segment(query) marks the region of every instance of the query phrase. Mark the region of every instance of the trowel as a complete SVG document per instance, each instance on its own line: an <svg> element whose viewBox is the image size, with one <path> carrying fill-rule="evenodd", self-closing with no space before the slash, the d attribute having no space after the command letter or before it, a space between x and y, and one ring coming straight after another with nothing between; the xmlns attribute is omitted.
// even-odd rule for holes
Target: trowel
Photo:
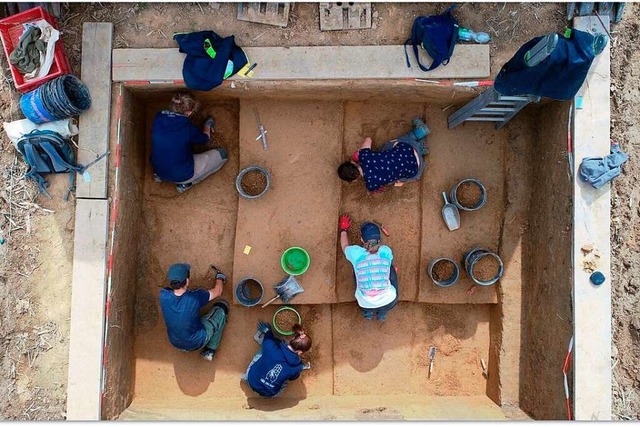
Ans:
<svg viewBox="0 0 640 427"><path fill-rule="evenodd" d="M430 378L433 370L433 366L436 354L436 346L431 346L429 350L429 365L428 378Z"/></svg>
<svg viewBox="0 0 640 427"><path fill-rule="evenodd" d="M457 230L460 226L460 217L459 212L457 206L449 202L447 196L446 192L442 193L444 200L445 204L442 209L442 215L446 225L450 231Z"/></svg>

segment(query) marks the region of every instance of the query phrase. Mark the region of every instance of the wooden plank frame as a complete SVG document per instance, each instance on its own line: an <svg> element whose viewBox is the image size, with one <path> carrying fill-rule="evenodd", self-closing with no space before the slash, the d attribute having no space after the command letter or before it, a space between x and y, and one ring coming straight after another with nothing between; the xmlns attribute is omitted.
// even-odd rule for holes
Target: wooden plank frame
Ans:
<svg viewBox="0 0 640 427"><path fill-rule="evenodd" d="M573 389L574 419L579 420L611 420L612 384L611 351L612 329L610 253L610 183L597 190L578 178L578 166L585 157L604 157L610 153L610 40L603 52L595 58L584 83L576 97L583 97L583 107L578 110L574 99L574 156L576 166L573 171L574 199L573 298L575 346L574 353L574 385ZM601 286L595 286L589 279L590 274L582 269L583 254L580 248L591 243L600 253L598 269L607 278ZM574 28L584 31L604 33L608 32L609 17L588 16L574 18Z"/></svg>
<svg viewBox="0 0 640 427"><path fill-rule="evenodd" d="M229 80L322 80L345 79L470 78L487 78L490 74L489 45L457 45L449 64L428 72L421 71L417 64L411 48L407 48L412 68L407 68L404 45L370 46L315 46L293 47L250 47L244 48L250 62L258 64L251 79L236 74ZM113 49L113 82L142 81L175 81L183 79L182 68L185 56L175 48L149 49ZM419 49L421 61L425 66L432 62L423 49Z"/></svg>
<svg viewBox="0 0 640 427"><path fill-rule="evenodd" d="M72 279L71 320L67 396L67 420L100 420L101 381L103 349L103 332L105 315L106 279L106 260L107 228L109 213L109 205L107 200L77 199L76 208L74 243L74 257Z"/></svg>
<svg viewBox="0 0 640 427"><path fill-rule="evenodd" d="M82 72L81 79L88 88L91 96L91 108L80 116L79 125L81 130L78 141L78 163L86 165L108 150L111 103L111 54L113 23L84 22L83 27L82 54ZM78 174L76 196L81 198L103 199L107 197L108 167L108 158L103 158L89 168L84 175Z"/></svg>

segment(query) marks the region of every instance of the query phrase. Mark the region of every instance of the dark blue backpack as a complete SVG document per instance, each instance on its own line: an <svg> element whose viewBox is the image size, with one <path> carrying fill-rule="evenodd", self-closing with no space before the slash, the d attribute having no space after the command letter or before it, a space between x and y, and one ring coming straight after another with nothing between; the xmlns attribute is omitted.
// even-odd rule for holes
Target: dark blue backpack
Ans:
<svg viewBox="0 0 640 427"><path fill-rule="evenodd" d="M406 47L410 43L413 47L413 51L419 66L422 71L429 71L434 69L441 64L447 65L453 53L458 36L458 22L451 12L457 5L453 4L443 14L432 16L421 16L415 19L413 24L411 37L404 44L407 67L411 67ZM418 46L423 48L433 60L431 66L427 68L421 64L418 52Z"/></svg>
<svg viewBox="0 0 640 427"><path fill-rule="evenodd" d="M76 164L75 153L70 141L53 131L36 129L18 139L16 146L29 168L25 174L25 178L29 178L36 182L41 192L52 198L47 189L50 185L42 175L53 173L69 173L70 187L64 198L66 202L70 193L75 191L75 174L83 172L90 166L107 155L108 151L91 162L86 166Z"/></svg>

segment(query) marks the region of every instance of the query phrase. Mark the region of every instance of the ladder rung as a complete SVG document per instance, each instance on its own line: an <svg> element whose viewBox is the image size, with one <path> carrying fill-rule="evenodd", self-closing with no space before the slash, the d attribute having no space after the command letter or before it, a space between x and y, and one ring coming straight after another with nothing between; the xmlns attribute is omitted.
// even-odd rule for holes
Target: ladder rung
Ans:
<svg viewBox="0 0 640 427"><path fill-rule="evenodd" d="M529 98L525 97L515 96L501 96L499 99L499 101L519 101L528 102L530 101Z"/></svg>
<svg viewBox="0 0 640 427"><path fill-rule="evenodd" d="M512 107L516 106L516 103L511 101L505 101L503 102L499 101L495 101L487 105L488 106L490 107L495 106L512 106Z"/></svg>
<svg viewBox="0 0 640 427"><path fill-rule="evenodd" d="M486 107L479 111L481 112L492 113L507 113L515 111L515 109L513 108L500 108Z"/></svg>
<svg viewBox="0 0 640 427"><path fill-rule="evenodd" d="M471 117L465 120L468 121L484 121L499 122L503 122L505 118L501 117Z"/></svg>

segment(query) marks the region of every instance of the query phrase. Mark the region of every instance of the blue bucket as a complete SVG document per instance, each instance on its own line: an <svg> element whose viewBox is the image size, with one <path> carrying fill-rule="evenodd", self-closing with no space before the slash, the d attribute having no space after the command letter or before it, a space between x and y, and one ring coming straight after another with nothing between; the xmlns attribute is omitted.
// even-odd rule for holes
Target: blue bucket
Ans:
<svg viewBox="0 0 640 427"><path fill-rule="evenodd" d="M20 100L20 106L23 113L27 119L34 123L39 124L56 120L55 116L50 113L44 105L44 102L42 96L42 85L36 89L23 95Z"/></svg>
<svg viewBox="0 0 640 427"><path fill-rule="evenodd" d="M235 293L237 301L242 305L248 307L254 306L260 303L264 294L264 289L262 284L256 279L252 277L245 277L239 281L235 288Z"/></svg>
<svg viewBox="0 0 640 427"><path fill-rule="evenodd" d="M33 91L26 93L21 97L20 104L22 111L26 118L35 123L43 123L51 121L60 120L78 115L90 108L91 102L90 94L87 87L76 77L70 74L67 74L45 83Z"/></svg>

